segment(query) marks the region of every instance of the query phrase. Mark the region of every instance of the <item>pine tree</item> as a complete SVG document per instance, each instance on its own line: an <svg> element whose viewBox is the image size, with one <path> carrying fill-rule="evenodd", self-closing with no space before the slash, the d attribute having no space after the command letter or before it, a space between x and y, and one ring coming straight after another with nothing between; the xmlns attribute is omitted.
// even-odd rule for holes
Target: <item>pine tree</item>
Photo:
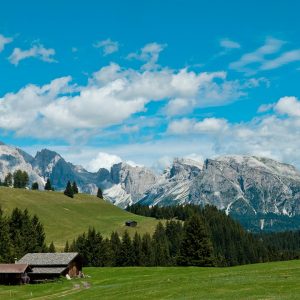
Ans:
<svg viewBox="0 0 300 300"><path fill-rule="evenodd" d="M123 235L122 237L121 248L120 250L121 254L121 266L131 266L132 264L132 258L133 252L131 239L127 230L126 230Z"/></svg>
<svg viewBox="0 0 300 300"><path fill-rule="evenodd" d="M29 177L26 171L18 170L14 172L13 177L13 184L14 188L25 188L27 185L29 181Z"/></svg>
<svg viewBox="0 0 300 300"><path fill-rule="evenodd" d="M39 186L37 182L33 182L31 188L33 190L38 190L39 188Z"/></svg>
<svg viewBox="0 0 300 300"><path fill-rule="evenodd" d="M2 209L0 207L0 262L5 263L11 262L13 258L13 247L12 242L10 237L9 224L7 218L4 217Z"/></svg>
<svg viewBox="0 0 300 300"><path fill-rule="evenodd" d="M179 264L191 266L214 266L215 264L213 254L213 247L206 229L204 223L199 216L195 214L186 222L184 230L184 236L183 240L181 244L180 252L180 256L178 260Z"/></svg>
<svg viewBox="0 0 300 300"><path fill-rule="evenodd" d="M48 178L45 185L44 189L49 191L52 190L53 190L50 179Z"/></svg>
<svg viewBox="0 0 300 300"><path fill-rule="evenodd" d="M49 246L48 251L50 253L55 253L56 251L53 241L52 241Z"/></svg>
<svg viewBox="0 0 300 300"><path fill-rule="evenodd" d="M74 197L74 194L72 186L69 180L68 182L64 192L65 195L72 198Z"/></svg>
<svg viewBox="0 0 300 300"><path fill-rule="evenodd" d="M78 194L79 190L78 192L78 188L76 182L74 181L72 185L73 193L74 194Z"/></svg>
<svg viewBox="0 0 300 300"><path fill-rule="evenodd" d="M13 184L13 177L11 173L9 172L5 177L4 182L4 186L9 187L11 187Z"/></svg>
<svg viewBox="0 0 300 300"><path fill-rule="evenodd" d="M132 244L133 251L132 264L135 266L141 266L142 264L142 241L140 235L136 232L133 239Z"/></svg>
<svg viewBox="0 0 300 300"><path fill-rule="evenodd" d="M117 232L112 232L110 239L110 245L112 253L112 266L121 266L121 242L119 236Z"/></svg>
<svg viewBox="0 0 300 300"><path fill-rule="evenodd" d="M69 248L69 243L67 240L64 248L64 252L69 252L70 246Z"/></svg>
<svg viewBox="0 0 300 300"><path fill-rule="evenodd" d="M153 235L153 246L155 258L155 265L160 266L164 266L169 265L171 261L170 256L169 247L169 243L168 239L166 235L165 229L162 223L160 221L157 226Z"/></svg>
<svg viewBox="0 0 300 300"><path fill-rule="evenodd" d="M166 234L169 242L170 248L169 246L171 258L172 257L174 259L179 255L181 242L183 238L183 227L181 222L179 221L175 221L171 220L166 223Z"/></svg>
<svg viewBox="0 0 300 300"><path fill-rule="evenodd" d="M148 233L147 233L143 235L142 240L142 250L141 265L144 266L154 266L154 262L155 260L153 246L150 234Z"/></svg>
<svg viewBox="0 0 300 300"><path fill-rule="evenodd" d="M97 193L97 197L103 199L103 194L101 188L98 187Z"/></svg>

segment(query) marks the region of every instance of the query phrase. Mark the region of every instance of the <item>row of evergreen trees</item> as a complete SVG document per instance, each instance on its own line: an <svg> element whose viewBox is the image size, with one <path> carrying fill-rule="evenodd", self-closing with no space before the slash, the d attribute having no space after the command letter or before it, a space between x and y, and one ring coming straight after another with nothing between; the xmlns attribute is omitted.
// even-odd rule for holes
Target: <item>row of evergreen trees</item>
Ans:
<svg viewBox="0 0 300 300"><path fill-rule="evenodd" d="M199 215L204 221L207 227L210 238L213 245L214 254L220 266L229 266L259 262L282 260L295 259L300 257L300 231L292 232L270 233L253 234L245 230L239 223L223 212L212 206L201 207L196 205L175 206L161 207L156 206L150 207L136 204L127 208L130 212L159 219L178 219L184 221L188 219L195 214Z"/></svg>
<svg viewBox="0 0 300 300"><path fill-rule="evenodd" d="M20 258L27 253L32 252L47 252L49 249L45 242L45 235L43 226L35 214L32 218L26 209L23 211L15 207L10 216L5 216L1 208L0 211L0 262L13 262L15 258L19 259ZM53 243L49 250L53 251Z"/></svg>
<svg viewBox="0 0 300 300"><path fill-rule="evenodd" d="M203 222L199 216L195 215L183 225L181 221L167 221L165 226L159 222L152 237L147 233L141 236L136 232L132 240L126 230L123 234L121 239L116 231L112 233L110 239L104 239L101 234L93 229L89 229L88 233L80 235L71 245L67 243L65 247L65 251L74 251L78 252L82 255L85 266L172 266L176 265L213 266L219 264L214 256L213 247Z"/></svg>

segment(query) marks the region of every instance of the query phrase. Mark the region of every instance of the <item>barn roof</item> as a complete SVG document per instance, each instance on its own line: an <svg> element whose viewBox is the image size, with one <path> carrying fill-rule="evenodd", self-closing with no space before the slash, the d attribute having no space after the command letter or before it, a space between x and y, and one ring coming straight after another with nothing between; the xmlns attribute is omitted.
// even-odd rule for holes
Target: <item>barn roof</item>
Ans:
<svg viewBox="0 0 300 300"><path fill-rule="evenodd" d="M20 264L24 264L24 263L28 264L32 266L51 266L66 265L66 266L74 259L78 256L78 252L73 252L71 253L28 253L17 262L15 263Z"/></svg>
<svg viewBox="0 0 300 300"><path fill-rule="evenodd" d="M67 268L68 267L34 267L32 270L31 274L59 274L59 275L63 273Z"/></svg>
<svg viewBox="0 0 300 300"><path fill-rule="evenodd" d="M15 273L15 274L24 273L29 266L28 264L0 264L0 273L6 273L10 274Z"/></svg>

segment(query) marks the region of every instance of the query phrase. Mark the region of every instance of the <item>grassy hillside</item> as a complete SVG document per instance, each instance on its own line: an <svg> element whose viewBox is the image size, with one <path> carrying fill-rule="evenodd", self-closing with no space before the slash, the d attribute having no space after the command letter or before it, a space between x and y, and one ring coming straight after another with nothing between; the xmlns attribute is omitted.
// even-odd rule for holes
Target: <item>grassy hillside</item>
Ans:
<svg viewBox="0 0 300 300"><path fill-rule="evenodd" d="M6 214L10 213L15 207L22 209L27 208L32 215L36 213L44 226L48 243L53 241L58 248L62 248L67 240L71 241L80 234L87 230L89 226L93 226L105 236L110 235L112 231L116 230L121 234L126 228L132 235L136 231L141 233L153 231L157 223L155 219L134 215L123 210L109 203L94 196L83 194L78 194L72 199L58 192L35 191L20 189L5 188L1 186L0 191L0 205ZM129 228L124 226L124 222L131 219L137 220L138 224L137 228Z"/></svg>
<svg viewBox="0 0 300 300"><path fill-rule="evenodd" d="M17 286L0 286L0 299L56 299L60 298L69 299L172 299L270 299L299 299L300 291L299 279L300 275L300 261L290 261L288 262L281 262L251 265L228 268L199 268L195 267L185 268L105 268L87 268L83 271L90 276L90 278L68 281L64 279L57 282L37 285ZM85 282L89 283L89 288L84 287Z"/></svg>

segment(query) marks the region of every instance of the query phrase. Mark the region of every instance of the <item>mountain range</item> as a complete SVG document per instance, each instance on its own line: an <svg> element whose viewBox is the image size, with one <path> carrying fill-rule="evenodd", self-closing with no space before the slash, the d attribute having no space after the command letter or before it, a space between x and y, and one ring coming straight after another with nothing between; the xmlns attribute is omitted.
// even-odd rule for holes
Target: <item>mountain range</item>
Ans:
<svg viewBox="0 0 300 300"><path fill-rule="evenodd" d="M113 165L110 170L102 168L95 172L90 172L80 166L69 163L59 154L53 151L45 149L38 152L34 157L20 149L0 143L0 177L2 181L8 172L13 172L18 169L24 170L29 174L30 182L37 181L42 189L48 177L56 190L64 189L68 180L75 181L82 192L96 194L98 186L102 189L105 198L114 204L123 208L136 203L147 205L158 205L162 206L182 204L213 205L240 220L243 225L252 230L276 230L300 228L300 174L295 167L267 158L252 156L224 156L214 159L207 159L202 163L190 159L176 158L170 166L161 174L157 174L149 168L138 166L133 166L125 162Z"/></svg>

